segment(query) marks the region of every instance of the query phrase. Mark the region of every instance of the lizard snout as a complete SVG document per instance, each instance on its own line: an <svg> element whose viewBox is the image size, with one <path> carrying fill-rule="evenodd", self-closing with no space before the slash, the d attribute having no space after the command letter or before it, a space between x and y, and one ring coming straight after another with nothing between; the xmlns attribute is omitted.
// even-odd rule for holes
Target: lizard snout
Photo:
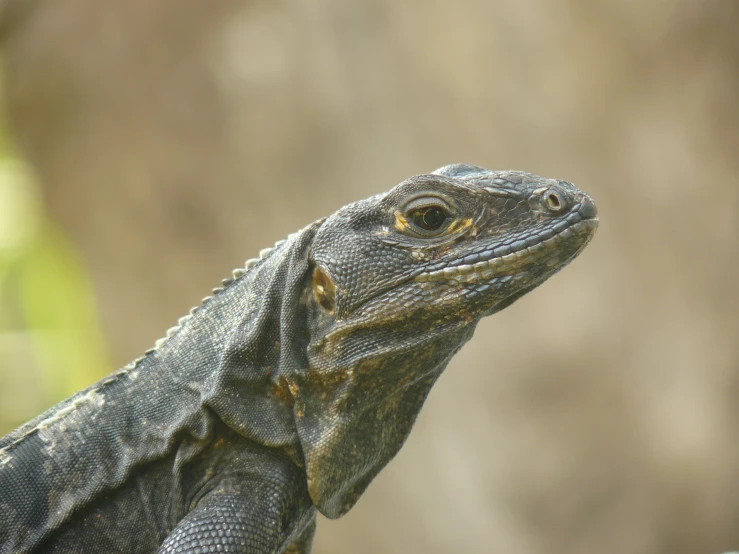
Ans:
<svg viewBox="0 0 739 554"><path fill-rule="evenodd" d="M578 210L583 219L596 219L598 211L596 206L591 197L585 196Z"/></svg>

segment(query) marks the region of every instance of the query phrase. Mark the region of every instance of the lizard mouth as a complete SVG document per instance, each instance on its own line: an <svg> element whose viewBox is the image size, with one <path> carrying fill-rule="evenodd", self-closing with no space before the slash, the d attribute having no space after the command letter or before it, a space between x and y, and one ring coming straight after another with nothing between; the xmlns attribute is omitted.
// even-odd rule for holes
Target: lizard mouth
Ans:
<svg viewBox="0 0 739 554"><path fill-rule="evenodd" d="M549 262L554 266L562 266L561 255L553 254L557 251L566 253L569 259L582 250L592 237L599 224L597 217L593 214L573 210L566 218L553 225L521 239L514 239L509 243L468 255L457 261L462 263L447 262L443 267L434 267L415 276L414 280L421 283L445 280L471 283L481 280L485 281L518 269L533 261ZM564 244L574 239L580 243L576 246L567 248Z"/></svg>
<svg viewBox="0 0 739 554"><path fill-rule="evenodd" d="M502 290L511 280L528 280L524 266L531 264L541 265L545 273L552 274L569 263L591 240L599 224L595 204L586 196L558 221L531 231L527 234L511 235L507 240L495 237L487 244L480 244L452 259L438 259L403 275L400 279L380 288L352 308L350 319L362 317L366 306L372 304L392 290L417 282L424 290L438 287L455 289L472 288L478 292ZM517 296L524 294L527 290L522 290ZM534 288L537 284L531 284L528 289Z"/></svg>

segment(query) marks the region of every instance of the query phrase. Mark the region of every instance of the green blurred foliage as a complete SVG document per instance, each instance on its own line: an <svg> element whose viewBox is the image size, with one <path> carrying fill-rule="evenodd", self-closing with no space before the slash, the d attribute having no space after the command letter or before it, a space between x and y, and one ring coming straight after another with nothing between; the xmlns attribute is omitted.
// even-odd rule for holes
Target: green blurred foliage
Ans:
<svg viewBox="0 0 739 554"><path fill-rule="evenodd" d="M100 330L91 282L73 247L60 229L45 217L41 199L32 172L20 161L7 157L0 161L0 435L56 402L93 382L110 370L109 356Z"/></svg>

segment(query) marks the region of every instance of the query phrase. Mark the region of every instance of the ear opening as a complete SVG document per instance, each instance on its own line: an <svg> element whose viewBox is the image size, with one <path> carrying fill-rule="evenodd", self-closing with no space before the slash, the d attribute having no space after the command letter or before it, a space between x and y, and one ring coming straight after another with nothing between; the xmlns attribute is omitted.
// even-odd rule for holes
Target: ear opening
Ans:
<svg viewBox="0 0 739 554"><path fill-rule="evenodd" d="M334 284L326 272L321 268L316 266L313 273L312 282L314 297L316 301L327 313L332 314L335 308L335 293L336 289Z"/></svg>

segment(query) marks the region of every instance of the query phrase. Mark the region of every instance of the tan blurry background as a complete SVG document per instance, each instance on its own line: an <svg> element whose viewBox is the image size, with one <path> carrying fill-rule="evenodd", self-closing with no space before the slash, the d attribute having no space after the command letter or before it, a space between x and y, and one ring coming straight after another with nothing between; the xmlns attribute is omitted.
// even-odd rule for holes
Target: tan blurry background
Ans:
<svg viewBox="0 0 739 554"><path fill-rule="evenodd" d="M739 246L739 4L734 0L683 0L369 1L129 0L125 2L10 0L0 12L6 158L23 157L34 176L12 165L0 214L10 235L31 218L29 241L0 243L0 434L140 354L245 259L291 232L349 202L383 191L409 176L457 161L499 169L519 169L572 181L597 199L602 226L588 249L566 270L507 310L483 322L435 388L406 446L345 519L319 524L315 553L715 553L739 548Z"/></svg>

